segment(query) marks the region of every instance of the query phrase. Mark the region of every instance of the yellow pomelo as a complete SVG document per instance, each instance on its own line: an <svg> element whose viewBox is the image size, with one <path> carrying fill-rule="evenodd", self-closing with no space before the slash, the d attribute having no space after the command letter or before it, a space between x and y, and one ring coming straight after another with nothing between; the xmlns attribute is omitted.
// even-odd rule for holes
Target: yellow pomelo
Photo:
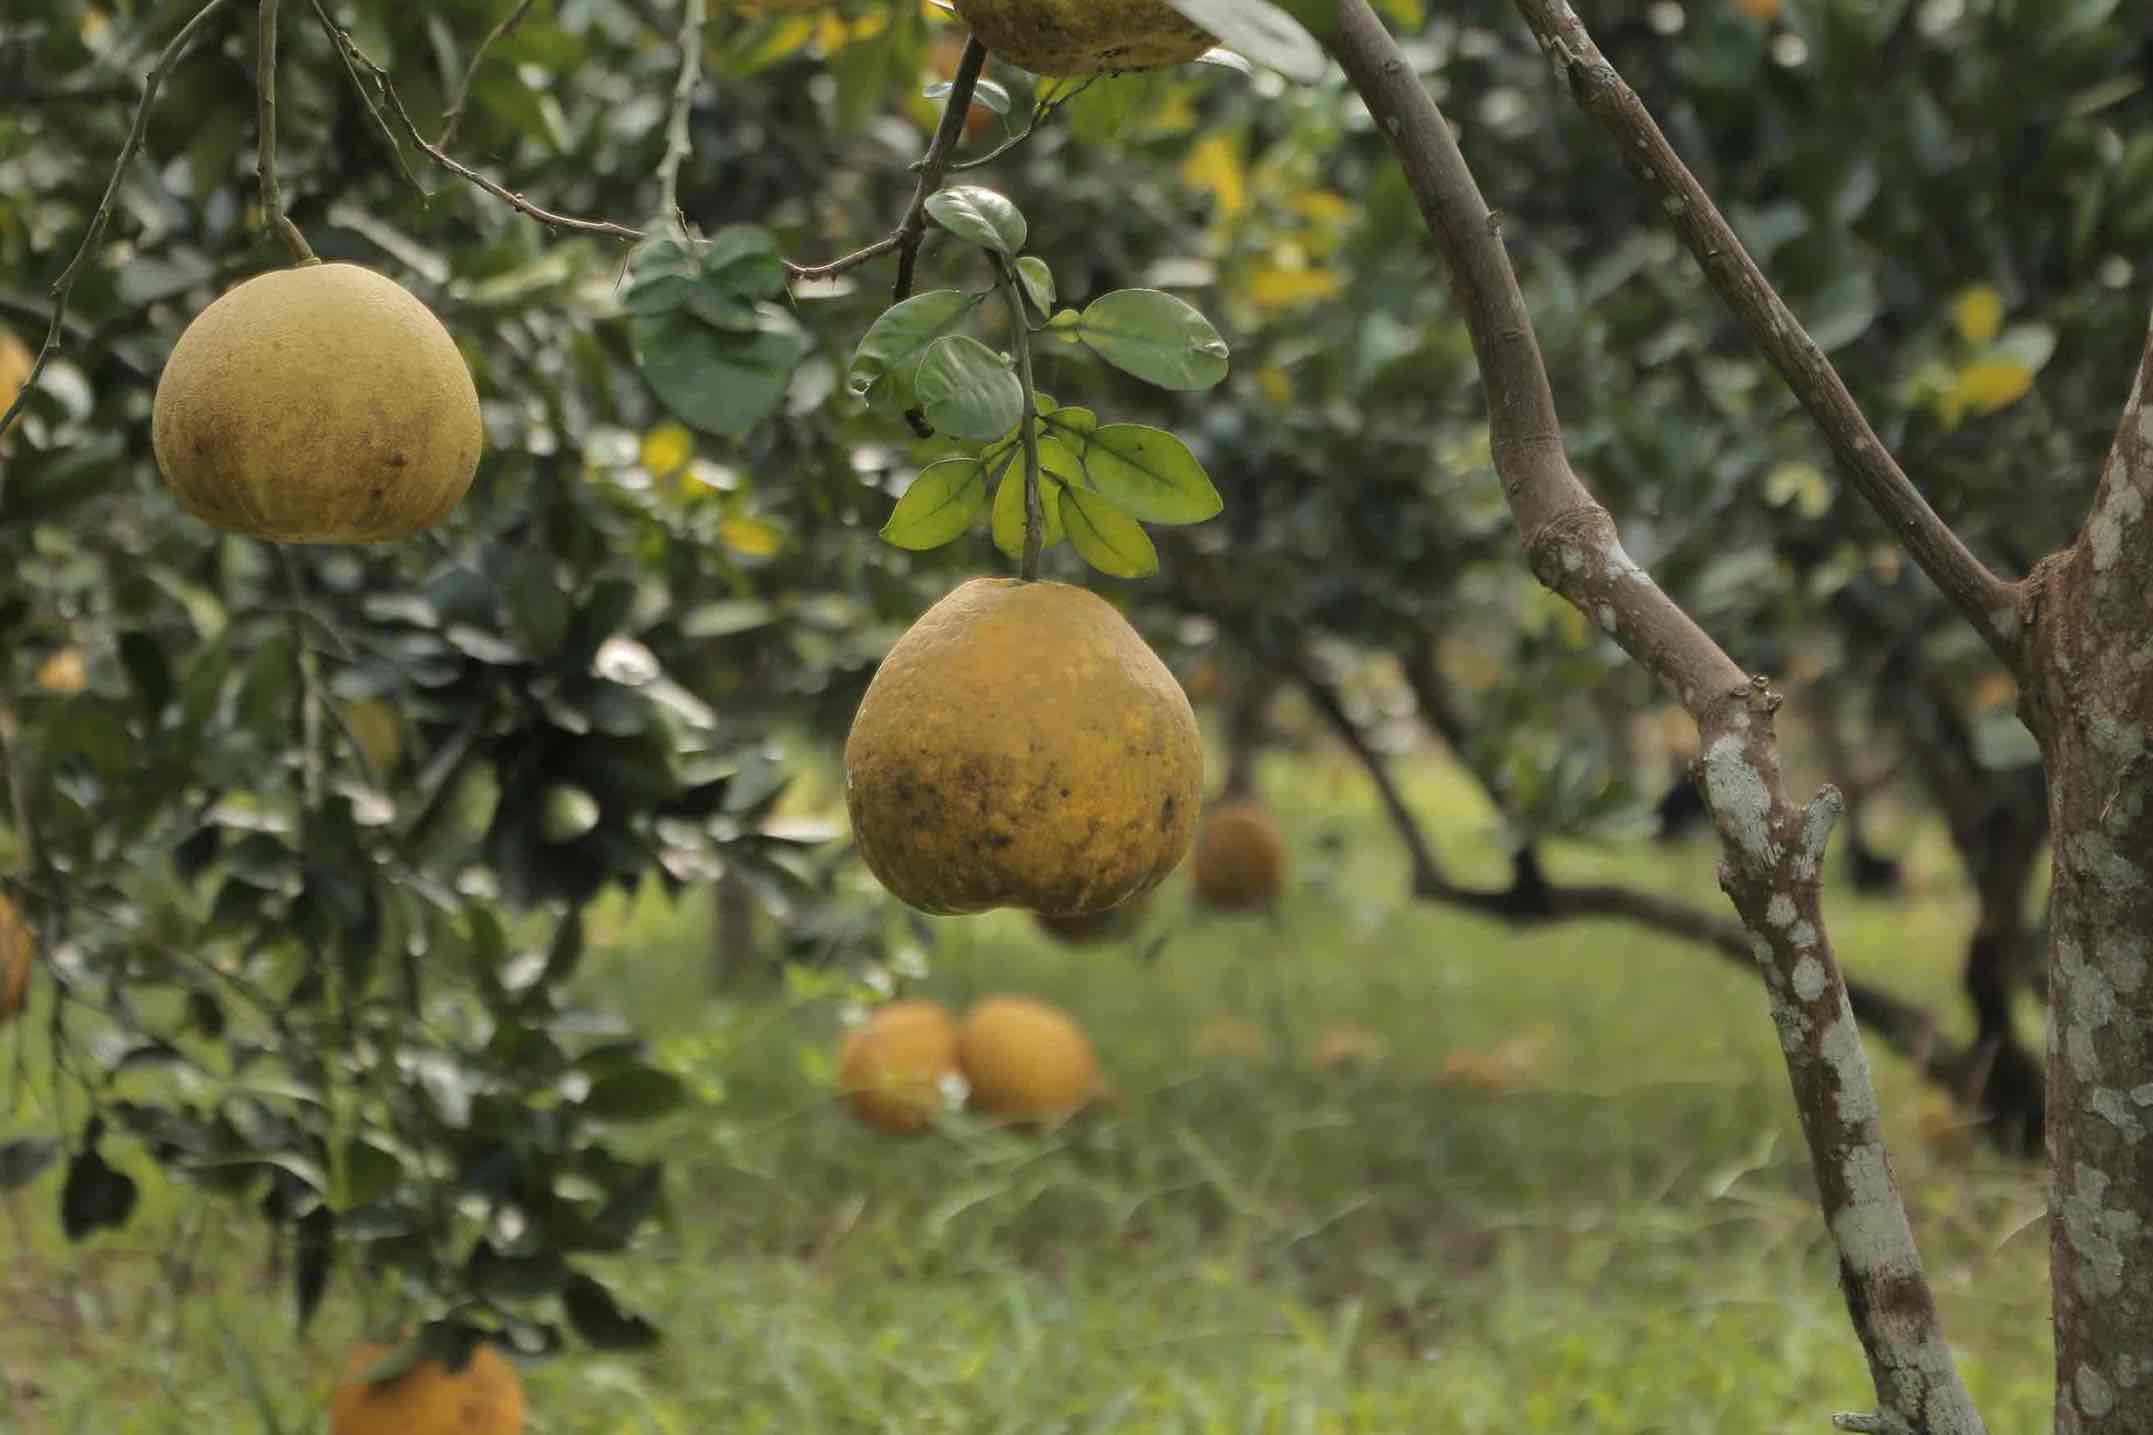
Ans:
<svg viewBox="0 0 2153 1435"><path fill-rule="evenodd" d="M1053 76L1141 70L1170 66L1192 60L1216 43L1210 35L1159 0L951 0L962 19L995 56L1037 74Z"/></svg>
<svg viewBox="0 0 2153 1435"><path fill-rule="evenodd" d="M398 1377L375 1385L364 1382L364 1374L391 1352L388 1346L362 1344L354 1349L347 1363L344 1379L331 1396L330 1435L521 1435L527 1414L520 1377L491 1343L479 1345L461 1370L452 1371L435 1359L425 1358Z"/></svg>
<svg viewBox="0 0 2153 1435"><path fill-rule="evenodd" d="M349 264L321 264L257 275L211 303L183 332L159 380L153 407L153 444L160 469L182 504L200 519L229 531L288 542L370 542L400 537L436 524L460 502L474 476L482 445L479 404L469 371L448 332L419 300L385 276Z"/></svg>
<svg viewBox="0 0 2153 1435"><path fill-rule="evenodd" d="M1102 1082L1092 1045L1075 1021L1054 1005L1029 997L1004 995L984 999L971 1008L957 1034L958 1059L970 1088L970 1104L977 1110L1009 1121L1061 1121L1102 1093Z"/></svg>
<svg viewBox="0 0 2153 1435"><path fill-rule="evenodd" d="M1186 855L1199 805L1204 755L1195 716L1174 677L1113 607L1086 589L1050 582L975 578L925 612L884 657L855 717L845 748L846 795L856 841L867 865L890 891L920 910L943 915L1009 906L1068 917L1112 908L1156 886Z"/></svg>
<svg viewBox="0 0 2153 1435"><path fill-rule="evenodd" d="M1206 810L1196 839L1193 875L1195 896L1204 905L1229 912L1267 908L1276 902L1283 889L1288 851L1274 819L1261 804L1249 799L1230 799Z"/></svg>
<svg viewBox="0 0 2153 1435"><path fill-rule="evenodd" d="M844 1038L837 1061L837 1082L854 1114L868 1125L895 1135L926 1129L943 1103L942 1082L958 1072L957 1029L947 1009L932 1000L915 998L887 1002Z"/></svg>

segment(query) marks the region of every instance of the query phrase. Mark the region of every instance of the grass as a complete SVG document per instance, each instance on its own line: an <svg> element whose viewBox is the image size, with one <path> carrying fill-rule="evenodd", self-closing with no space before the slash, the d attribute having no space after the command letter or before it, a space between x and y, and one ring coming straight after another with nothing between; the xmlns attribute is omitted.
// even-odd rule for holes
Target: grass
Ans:
<svg viewBox="0 0 2153 1435"><path fill-rule="evenodd" d="M666 1221L613 1270L669 1338L647 1357L570 1356L527 1367L536 1435L672 1435L676 1432L1171 1432L1270 1435L1418 1432L1813 1432L1871 1399L1865 1367L1845 1319L1771 1030L1754 978L1716 958L1615 925L1524 934L1400 899L1404 871L1359 782L1318 758L1277 765L1270 787L1299 858L1293 894L1276 921L1192 917L1178 881L1160 894L1137 941L1076 951L1049 945L1015 914L942 922L920 991L960 1004L990 990L1032 991L1068 1006L1092 1031L1123 1104L1042 1139L990 1131L960 1120L912 1141L875 1136L835 1107L826 1080L840 1000L807 984L719 1001L708 996L699 903L679 914L652 900L617 914L583 978L591 1000L627 1009L712 1099L642 1139L671 1160ZM260 1234L234 1212L191 1204L130 1155L147 1197L129 1230L72 1249L58 1238L48 1176L0 1230L0 1431L132 1435L263 1430L262 1400L289 1431L313 1431L354 1315L337 1296L306 1341L290 1331L283 1294L261 1286ZM2051 1395L2040 1178L1958 1141L1900 1063L1875 1055L1895 1158L1948 1328L1993 1431L2046 1429ZM1948 1004L1970 910L1962 893L1941 887L1896 905L1835 894L1835 929L1846 964L1907 993ZM1617 877L1715 902L1709 848L1558 851L1557 875ZM1414 773L1415 796L1461 875L1497 875L1472 792L1432 766ZM1310 1053L1340 1026L1386 1046L1382 1059L1316 1071ZM1526 1067L1506 1083L1460 1084L1461 1053L1492 1053L1509 1041ZM177 1250L192 1250L193 1286L173 1289Z"/></svg>

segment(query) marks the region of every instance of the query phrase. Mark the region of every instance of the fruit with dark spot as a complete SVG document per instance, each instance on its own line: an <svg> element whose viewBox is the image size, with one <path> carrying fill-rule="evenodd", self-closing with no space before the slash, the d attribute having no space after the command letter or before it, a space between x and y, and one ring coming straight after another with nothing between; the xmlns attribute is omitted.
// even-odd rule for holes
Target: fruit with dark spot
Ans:
<svg viewBox="0 0 2153 1435"><path fill-rule="evenodd" d="M437 1360L426 1356L402 1373L382 1382L369 1382L364 1378L391 1353L389 1347L367 1343L356 1347L349 1358L343 1382L333 1392L330 1411L330 1435L521 1435L526 1417L524 1393L516 1371L491 1343L480 1344L460 1370L452 1370Z"/></svg>
<svg viewBox="0 0 2153 1435"><path fill-rule="evenodd" d="M379 273L349 264L320 264L262 274L235 287L202 311L181 335L160 377L153 404L152 436L159 469L183 506L202 520L232 532L287 542L370 542L400 537L439 523L470 488L483 445L479 405L468 367L444 327L417 298Z"/></svg>
<svg viewBox="0 0 2153 1435"><path fill-rule="evenodd" d="M1195 718L1177 683L1149 647L1108 603L1084 589L1051 582L979 579L964 584L928 611L888 652L860 705L845 748L846 795L856 841L867 865L890 891L924 912L953 915L1010 906L1057 917L1110 909L1156 886L1185 856L1193 836L1205 756Z"/></svg>
<svg viewBox="0 0 2153 1435"><path fill-rule="evenodd" d="M996 57L1040 75L1076 75L1162 68L1195 59L1215 43L1208 33L1159 0L951 0L962 19Z"/></svg>

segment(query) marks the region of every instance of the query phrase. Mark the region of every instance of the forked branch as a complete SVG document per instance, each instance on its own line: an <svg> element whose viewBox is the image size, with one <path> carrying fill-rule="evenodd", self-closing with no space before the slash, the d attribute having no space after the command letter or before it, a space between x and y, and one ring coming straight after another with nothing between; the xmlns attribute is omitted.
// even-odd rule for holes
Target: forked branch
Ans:
<svg viewBox="0 0 2153 1435"><path fill-rule="evenodd" d="M1622 159L1651 194L1754 345L1767 356L1819 428L1849 479L1909 553L2013 672L2023 675L2019 592L1984 566L1930 506L1873 430L1831 363L1757 266L1702 185L1684 164L1635 92L1602 54L1566 0L1513 0L1574 100L1607 131Z"/></svg>
<svg viewBox="0 0 2153 1435"><path fill-rule="evenodd" d="M1487 394L1494 464L1534 573L1606 631L1680 701L1699 726L1701 782L1722 841L1721 885L1733 902L1761 970L1840 1268L1850 1318L1868 1357L1881 1416L1921 1435L1976 1435L1985 1428L1964 1387L1941 1329L1888 1158L1867 1062L1824 922L1819 875L1826 843L1842 803L1829 787L1804 808L1790 802L1781 779L1772 718L1780 701L1763 678L1750 679L1624 552L1610 517L1571 471L1539 346L1501 236L1445 119L1366 0L1340 0L1331 48L1393 150L1451 275L1455 299L1465 313Z"/></svg>

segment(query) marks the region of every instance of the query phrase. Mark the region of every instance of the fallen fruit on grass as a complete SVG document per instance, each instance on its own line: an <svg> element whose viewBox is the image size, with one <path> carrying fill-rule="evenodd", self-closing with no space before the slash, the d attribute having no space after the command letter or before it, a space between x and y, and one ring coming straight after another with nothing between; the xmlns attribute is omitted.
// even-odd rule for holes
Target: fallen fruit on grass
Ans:
<svg viewBox="0 0 2153 1435"><path fill-rule="evenodd" d="M981 1000L968 1012L957 1034L957 1057L970 1088L971 1105L980 1112L1007 1120L1053 1122L1063 1120L1098 1096L1103 1090L1097 1060L1089 1039L1070 1016L1048 1002L1025 996L1002 995Z"/></svg>
<svg viewBox="0 0 2153 1435"><path fill-rule="evenodd" d="M441 322L415 297L384 275L350 264L320 264L266 273L239 284L204 309L183 332L160 377L153 402L152 435L158 466L184 508L206 522L227 531L287 542L363 543L400 537L436 524L458 504L473 479L483 443L478 399L468 367Z"/></svg>
<svg viewBox="0 0 2153 1435"><path fill-rule="evenodd" d="M959 15L995 56L1036 74L1052 76L1143 70L1175 65L1194 59L1216 43L1210 35L1159 0L952 0Z"/></svg>
<svg viewBox="0 0 2153 1435"><path fill-rule="evenodd" d="M452 1370L435 1358L426 1356L400 1375L375 1384L363 1378L392 1351L392 1346L361 1343L350 1355L343 1380L331 1396L330 1435L520 1435L526 1419L524 1392L515 1370L491 1343L479 1344L461 1370Z"/></svg>
<svg viewBox="0 0 2153 1435"><path fill-rule="evenodd" d="M1329 1028L1321 1034L1311 1054L1310 1065L1317 1070L1330 1070L1358 1066L1373 1066L1381 1064L1388 1056L1389 1043L1378 1033L1350 1022Z"/></svg>
<svg viewBox="0 0 2153 1435"><path fill-rule="evenodd" d="M0 894L0 1025L4 1025L21 1012L26 1003L34 962L34 935L11 900Z"/></svg>
<svg viewBox="0 0 2153 1435"><path fill-rule="evenodd" d="M864 862L889 891L923 912L972 913L1005 906L1070 917L1116 907L1156 886L1188 852L1200 799L1204 751L1194 715L1173 676L1121 615L1089 590L1053 582L974 578L935 604L890 648L861 702L845 747L846 800Z"/></svg>
<svg viewBox="0 0 2153 1435"><path fill-rule="evenodd" d="M939 1002L914 997L885 1003L843 1038L837 1062L837 1082L855 1116L868 1125L893 1135L925 1130L943 1104L943 1083L959 1073L957 1029L949 1012Z"/></svg>
<svg viewBox="0 0 2153 1435"><path fill-rule="evenodd" d="M1201 904L1222 911L1260 910L1272 906L1283 892L1287 855L1284 839L1268 810L1253 799L1236 797L1207 808L1197 832L1193 867L1194 893Z"/></svg>

